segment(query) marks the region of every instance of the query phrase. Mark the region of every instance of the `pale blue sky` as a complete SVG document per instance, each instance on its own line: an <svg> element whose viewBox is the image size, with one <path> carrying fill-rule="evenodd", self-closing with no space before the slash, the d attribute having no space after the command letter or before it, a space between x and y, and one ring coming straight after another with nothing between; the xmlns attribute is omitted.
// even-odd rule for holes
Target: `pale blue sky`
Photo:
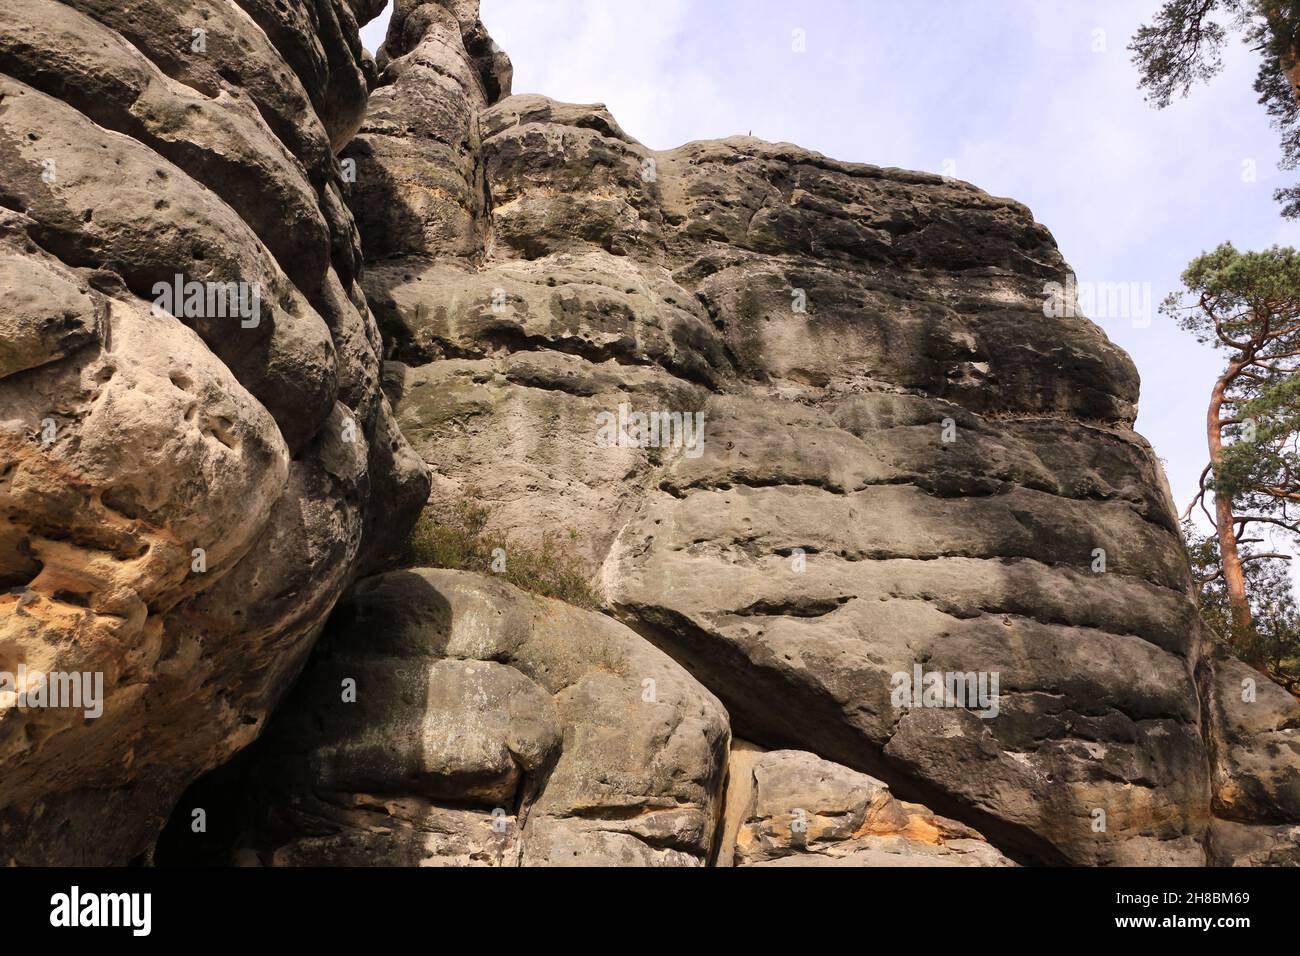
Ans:
<svg viewBox="0 0 1300 956"><path fill-rule="evenodd" d="M1277 171L1278 138L1251 88L1256 56L1237 41L1227 50L1225 74L1163 112L1145 104L1126 47L1135 28L1159 7L1159 0L660 0L483 0L482 19L515 64L514 89L573 102L605 102L627 132L655 149L739 133L793 142L840 159L947 173L1026 204L1052 232L1082 282L1150 282L1153 314L1147 328L1130 318L1092 317L1136 360L1143 382L1139 428L1164 460L1180 510L1189 499L1205 459L1204 410L1221 359L1153 312L1191 258L1227 239L1244 248L1300 244L1300 226L1281 221L1271 191L1294 175ZM364 30L369 49L383 41L379 22ZM806 35L806 53L792 50L795 29ZM1256 181L1242 179L1247 162L1254 163Z"/></svg>

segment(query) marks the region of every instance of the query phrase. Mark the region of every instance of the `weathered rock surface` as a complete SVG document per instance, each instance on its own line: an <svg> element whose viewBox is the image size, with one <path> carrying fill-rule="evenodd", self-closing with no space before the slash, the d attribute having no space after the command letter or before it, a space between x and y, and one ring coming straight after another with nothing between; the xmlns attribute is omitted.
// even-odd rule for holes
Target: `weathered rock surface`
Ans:
<svg viewBox="0 0 1300 956"><path fill-rule="evenodd" d="M1213 806L1216 817L1209 839L1211 860L1217 865L1300 865L1300 701L1251 667L1232 659L1207 660L1208 737L1213 777Z"/></svg>
<svg viewBox="0 0 1300 956"><path fill-rule="evenodd" d="M1300 825L1249 825L1216 818L1211 824L1207 841L1207 852L1210 865L1239 867L1246 866L1300 866Z"/></svg>
<svg viewBox="0 0 1300 956"><path fill-rule="evenodd" d="M265 809L240 858L269 865L603 865L692 866L706 862L713 839L730 735L724 708L673 660L611 618L525 593L500 581L464 572L420 570L393 572L361 582L338 609L297 689L270 728L248 777L262 789L252 802ZM355 703L343 700L347 681L355 682Z"/></svg>
<svg viewBox="0 0 1300 956"><path fill-rule="evenodd" d="M939 176L839 162L794 146L738 137L655 152L628 136L605 108L511 94L511 65L479 21L477 0L397 0L385 45L372 60L356 35L381 0L6 0L0 15L0 500L0 671L102 673L104 709L19 707L14 690L0 690L0 862L114 864L144 853L187 784L253 742L308 655L341 593L388 555L426 499L450 509L474 490L512 542L575 532L608 616L524 594L494 578L437 570L391 572L356 583L294 692L239 767L244 815L217 812L222 857L249 864L786 866L1005 865L1010 863L1283 865L1300 861L1300 713L1293 698L1234 662L1207 659L1174 512L1157 459L1133 428L1139 389L1133 363L1067 301L1045 310L1070 274L1050 235L1022 205ZM259 294L257 315L156 305L158 284L180 279ZM937 674L937 697L905 684Z"/></svg>
<svg viewBox="0 0 1300 956"><path fill-rule="evenodd" d="M883 782L801 751L766 751L744 744L732 747L719 864L738 866L1006 866L1013 864L969 827L933 814L926 807L897 801Z"/></svg>
<svg viewBox="0 0 1300 956"><path fill-rule="evenodd" d="M360 124L369 91L356 17L373 15L375 5L337 0L137 0L6 0L0 8L0 298L0 582L0 672L102 674L102 717L75 707L20 707L13 685L0 695L0 862L120 864L147 850L183 787L256 737L346 584L402 534L425 498L428 473L400 436L380 387L380 335L360 287L361 252L336 154ZM258 310L156 308L159 284L178 279L258 293Z"/></svg>
<svg viewBox="0 0 1300 956"><path fill-rule="evenodd" d="M612 612L673 656L727 705L736 733L766 746L802 749L888 783L893 792L979 830L1003 851L1028 861L1086 863L1202 863L1210 812L1210 774L1195 678L1202 639L1172 505L1156 458L1132 428L1139 388L1134 366L1090 321L1068 308L1044 314L1052 282L1065 285L1069 271L1047 230L1021 205L937 176L838 162L790 145L735 138L656 153L630 138L604 108L505 94L466 39L464 17L427 3L399 6L389 35L386 79L349 154L357 158L367 294L390 341L386 385L404 431L434 472L434 505L448 508L472 486L491 507L496 528L522 540L577 530ZM983 720L972 708L895 706L890 681L920 665L927 670L999 676L998 715ZM662 412L703 415L705 441L601 441L599 415Z"/></svg>

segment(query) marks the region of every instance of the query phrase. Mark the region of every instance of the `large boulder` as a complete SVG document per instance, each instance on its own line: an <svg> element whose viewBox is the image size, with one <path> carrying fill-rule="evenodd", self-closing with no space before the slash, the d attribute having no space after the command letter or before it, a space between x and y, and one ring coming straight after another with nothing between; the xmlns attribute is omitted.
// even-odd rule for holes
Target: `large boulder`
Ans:
<svg viewBox="0 0 1300 956"><path fill-rule="evenodd" d="M1010 861L969 827L893 797L883 782L801 751L770 752L730 739L727 714L717 699L672 659L610 617L525 593L493 577L459 571L414 569L363 579L339 605L299 684L277 713L235 785L239 806L218 809L242 821L232 859L245 865L570 866L830 865L835 866L1007 866ZM181 802L179 819L211 806L211 790Z"/></svg>
<svg viewBox="0 0 1300 956"><path fill-rule="evenodd" d="M257 788L249 802L259 810L236 859L268 865L592 865L697 866L706 863L713 843L730 735L725 711L717 699L667 656L609 617L529 594L490 577L455 571L395 571L361 582L339 607L302 680L273 722L246 777Z"/></svg>
<svg viewBox="0 0 1300 956"><path fill-rule="evenodd" d="M385 381L403 430L434 472L433 506L451 509L473 489L511 541L574 532L611 612L678 660L727 705L737 734L768 747L805 750L883 782L902 801L920 801L1025 861L1089 864L1202 863L1210 815L1210 774L1195 676L1203 639L1167 483L1148 444L1133 431L1139 380L1130 359L1076 308L1069 271L1048 231L1020 204L940 176L840 162L794 146L740 137L654 152L631 138L605 109L506 93L474 46L473 4L401 3L390 26L384 82L348 155L357 157L368 296L390 341ZM992 704L894 693L917 671L982 680Z"/></svg>
<svg viewBox="0 0 1300 956"><path fill-rule="evenodd" d="M1209 864L1218 867L1275 866L1300 867L1300 824L1274 825L1244 824L1216 818L1211 822L1206 845Z"/></svg>
<svg viewBox="0 0 1300 956"><path fill-rule="evenodd" d="M7 0L0 8L0 290L7 305L0 331L0 667L0 842L3 863L125 863L147 850L184 786L256 738L348 581L388 552L425 500L428 470L403 441L381 389L380 334L362 293L360 241L344 197L350 186L335 155L361 123L368 95L367 67L356 24L376 6L337 0L66 0ZM44 680L69 676L94 701L31 697ZM177 285L197 298L166 298Z"/></svg>

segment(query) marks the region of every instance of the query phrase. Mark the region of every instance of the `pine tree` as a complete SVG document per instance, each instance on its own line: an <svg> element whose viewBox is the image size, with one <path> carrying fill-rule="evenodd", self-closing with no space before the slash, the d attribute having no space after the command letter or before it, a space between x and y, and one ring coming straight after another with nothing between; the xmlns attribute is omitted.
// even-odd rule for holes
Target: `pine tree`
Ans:
<svg viewBox="0 0 1300 956"><path fill-rule="evenodd" d="M1286 563L1274 558L1266 558L1246 564L1245 577L1254 623L1249 647L1243 648L1232 640L1233 628L1232 614L1223 578L1217 537L1201 535L1191 521L1185 521L1184 530L1193 572L1198 587L1201 616L1215 641L1230 651L1251 659L1275 681L1300 697L1300 609Z"/></svg>
<svg viewBox="0 0 1300 956"><path fill-rule="evenodd" d="M1182 277L1187 292L1169 296L1161 309L1200 340L1228 353L1225 369L1213 385L1207 410L1206 429L1209 462L1201 475L1199 492L1188 508L1188 516L1198 504L1215 528L1221 574L1232 621L1231 639L1248 661L1257 642L1246 580L1246 565L1256 561L1289 558L1284 553L1249 550L1265 540L1250 536L1267 530L1290 541L1300 540L1300 255L1288 247L1243 253L1226 243L1192 261ZM1206 507L1207 495L1214 494L1214 513Z"/></svg>
<svg viewBox="0 0 1300 956"><path fill-rule="evenodd" d="M1300 0L1167 0L1151 24L1140 27L1129 48L1141 73L1140 85L1148 91L1148 99L1158 108L1167 107L1175 95L1186 96L1193 84L1209 80L1222 69L1221 53L1230 33L1237 33L1260 54L1261 60L1254 87L1282 138L1283 169L1293 169L1300 165ZM1276 191L1286 217L1300 219L1300 185Z"/></svg>

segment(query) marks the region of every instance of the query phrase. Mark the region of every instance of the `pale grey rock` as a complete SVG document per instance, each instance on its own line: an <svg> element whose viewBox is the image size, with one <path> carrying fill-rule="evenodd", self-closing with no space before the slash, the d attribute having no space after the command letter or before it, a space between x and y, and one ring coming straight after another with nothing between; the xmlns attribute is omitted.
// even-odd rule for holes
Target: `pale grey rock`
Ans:
<svg viewBox="0 0 1300 956"><path fill-rule="evenodd" d="M308 669L268 733L249 778L264 790L253 802L267 809L244 844L263 864L458 865L474 862L530 866L596 865L697 866L706 863L714 836L729 740L726 712L713 696L666 656L608 617L528 594L489 577L456 571L395 571L360 582L339 608ZM355 681L355 704L344 701L345 681Z"/></svg>
<svg viewBox="0 0 1300 956"><path fill-rule="evenodd" d="M1219 819L1212 821L1207 840L1207 851L1210 865L1224 867L1269 866L1300 867L1300 825L1250 825Z"/></svg>
<svg viewBox="0 0 1300 956"><path fill-rule="evenodd" d="M1211 777L1195 676L1203 640L1167 483L1149 446L1132 430L1139 388L1133 363L1084 316L1043 309L1070 272L1050 235L1022 205L940 176L835 161L802 148L740 137L654 152L628 135L604 107L493 93L464 38L473 6L408 2L388 39L386 77L356 143L369 298L390 341L386 382L404 432L436 473L432 504L446 510L475 489L498 531L524 543L574 531L612 613L674 657L727 704L736 733L766 746L802 749L887 783L895 794L975 828L1004 852L1026 861L1085 864L1203 863ZM893 706L890 679L920 663L928 670L998 673L999 715ZM704 447L600 446L597 417L620 409L704 415Z"/></svg>
<svg viewBox="0 0 1300 956"><path fill-rule="evenodd" d="M6 304L6 311L0 318L0 378L55 361L98 339L101 333L102 315L87 286L71 274L53 264L15 255L0 257L0 293Z"/></svg>

